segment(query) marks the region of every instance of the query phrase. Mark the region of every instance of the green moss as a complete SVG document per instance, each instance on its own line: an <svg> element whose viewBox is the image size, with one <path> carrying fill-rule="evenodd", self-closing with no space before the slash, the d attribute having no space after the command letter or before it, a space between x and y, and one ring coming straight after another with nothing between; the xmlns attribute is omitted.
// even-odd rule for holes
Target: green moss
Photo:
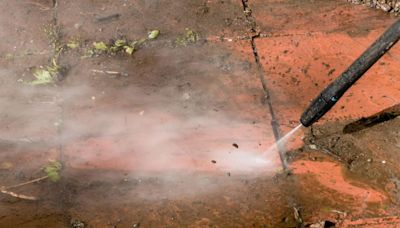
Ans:
<svg viewBox="0 0 400 228"><path fill-rule="evenodd" d="M61 42L62 35L61 28L60 26L53 24L48 24L43 27L43 30L45 33L49 42L53 47L56 53L60 51L61 50L63 46Z"/></svg>
<svg viewBox="0 0 400 228"><path fill-rule="evenodd" d="M70 39L67 43L66 46L70 49L75 49L80 47L81 45L81 41L79 39L75 38L72 38L74 39Z"/></svg>
<svg viewBox="0 0 400 228"><path fill-rule="evenodd" d="M180 46L186 46L190 44L196 43L198 41L199 37L198 33L188 28L186 28L184 33L179 36L176 40L175 43Z"/></svg>

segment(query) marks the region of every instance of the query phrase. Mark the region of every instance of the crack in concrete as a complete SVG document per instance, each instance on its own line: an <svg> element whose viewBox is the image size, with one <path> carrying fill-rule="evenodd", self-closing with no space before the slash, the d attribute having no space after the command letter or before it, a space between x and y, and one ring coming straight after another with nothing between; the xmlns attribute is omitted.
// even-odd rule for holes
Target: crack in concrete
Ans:
<svg viewBox="0 0 400 228"><path fill-rule="evenodd" d="M249 5L248 0L242 0L243 9L247 20L251 21L252 26L250 30L254 33L251 37L251 45L253 52L254 58L257 65L258 71L258 75L263 87L264 95L263 101L267 105L272 119L271 123L275 139L277 142L282 136L279 128L279 124L276 117L270 97L266 79L264 78L265 74L262 67L256 44L256 39L260 38L260 33L257 32L257 26L255 18L252 15L252 11ZM286 151L283 147L278 148L281 162L283 167L285 171L288 171L286 155L285 156Z"/></svg>
<svg viewBox="0 0 400 228"><path fill-rule="evenodd" d="M249 0L242 0L243 7L246 18L251 24L251 29L250 29L253 34L251 37L251 45L253 52L254 58L257 65L258 70L257 70L259 78L262 84L264 95L263 99L265 104L267 104L271 117L271 124L273 132L276 142L278 142L282 137L278 121L276 117L275 112L273 108L272 101L269 94L269 90L267 85L267 81L265 78L265 73L261 64L256 43L256 39L262 38L261 33L257 31L257 24L255 19L252 15L252 11L249 5ZM287 165L286 153L286 149L283 147L278 145L278 151L280 158L282 166L285 172L291 179L294 184L297 182L296 179L291 173ZM298 202L297 204L298 199L297 195L294 190L293 193L288 195L288 200L290 204L292 204L293 208L297 208ZM296 227L304 227L304 223L303 220L300 222L296 219Z"/></svg>
<svg viewBox="0 0 400 228"><path fill-rule="evenodd" d="M64 102L63 95L62 91L57 94L58 99L56 104L59 108L58 119L59 124L57 128L58 143L59 157L59 161L62 165L62 169L61 172L65 172L66 168L65 162L64 146L63 137L65 114ZM65 222L68 223L70 218L72 217L69 211L70 206L67 200L70 195L68 187L66 181L61 181L60 185L60 190L59 194L60 196L58 202L60 208L62 212L65 216ZM53 0L53 9L52 7L53 15L53 21L54 25L58 28L60 27L58 15L58 0ZM57 53L56 50L53 56L57 56L58 62L62 56L62 53ZM62 39L62 37L59 38Z"/></svg>

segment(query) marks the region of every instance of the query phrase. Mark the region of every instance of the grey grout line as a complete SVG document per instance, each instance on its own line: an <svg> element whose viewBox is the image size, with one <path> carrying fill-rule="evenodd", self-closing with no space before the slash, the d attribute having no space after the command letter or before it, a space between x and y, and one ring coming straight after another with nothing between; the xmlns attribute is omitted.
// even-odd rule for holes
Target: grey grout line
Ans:
<svg viewBox="0 0 400 228"><path fill-rule="evenodd" d="M261 64L259 55L256 43L256 39L260 39L260 33L257 33L257 26L255 18L251 14L251 9L249 8L248 1L250 0L242 0L244 10L250 10L250 15L246 15L246 18L251 17L250 20L254 21L252 30L255 34L251 38L251 47L253 51L254 58L257 66L257 72L263 88L264 92L264 100L267 105L272 119L271 123L276 143L282 137L279 126L279 122L277 121L271 98L269 94L269 90L267 85L267 81L265 78L265 72ZM298 179L292 175L287 165L286 156L286 149L282 146L277 146L282 165L286 175L289 179L288 180L294 187L298 185ZM288 194L287 197L288 202L295 211L298 211L299 199L297 192L293 191L294 192ZM303 221L296 221L296 227L304 227Z"/></svg>
<svg viewBox="0 0 400 228"><path fill-rule="evenodd" d="M248 4L248 0L242 0L243 8L245 12L250 12L250 13L246 14L246 18L252 21L254 21L253 25L254 27L250 29L255 33L251 38L251 47L253 51L254 58L257 65L258 71L257 69L259 79L260 79L263 88L264 94L264 100L267 105L272 119L271 123L276 143L278 142L282 135L281 134L278 122L273 107L272 101L269 94L269 90L267 85L267 81L265 78L265 72L264 72L260 61L260 57L258 51L255 40L260 37L260 34L257 34L256 30L257 24L255 23L255 19L252 15L251 10ZM285 171L288 171L287 163L285 154L286 152L284 147L278 147L278 150L282 166Z"/></svg>

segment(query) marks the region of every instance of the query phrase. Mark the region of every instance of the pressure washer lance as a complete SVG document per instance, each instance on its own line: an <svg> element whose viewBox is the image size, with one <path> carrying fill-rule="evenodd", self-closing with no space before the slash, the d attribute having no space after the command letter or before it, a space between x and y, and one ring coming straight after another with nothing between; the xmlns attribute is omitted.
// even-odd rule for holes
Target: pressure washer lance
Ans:
<svg viewBox="0 0 400 228"><path fill-rule="evenodd" d="M309 107L302 115L300 121L304 127L310 126L317 121L329 111L349 88L371 67L400 39L400 19L399 19L380 37L339 77L322 91L318 97L314 99Z"/></svg>

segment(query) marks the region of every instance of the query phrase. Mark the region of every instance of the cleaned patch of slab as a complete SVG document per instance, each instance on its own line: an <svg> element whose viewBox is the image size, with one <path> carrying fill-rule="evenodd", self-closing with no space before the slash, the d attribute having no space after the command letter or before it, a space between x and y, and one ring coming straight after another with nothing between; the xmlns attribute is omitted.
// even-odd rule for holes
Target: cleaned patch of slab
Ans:
<svg viewBox="0 0 400 228"><path fill-rule="evenodd" d="M284 37L276 37L257 39L256 42L270 92L273 106L276 111L277 118L281 126L291 126L298 122L301 114L313 98L318 95L320 91L344 71L380 34L376 31L365 37L359 38L340 33L325 34L321 33L310 35L296 35ZM400 95L400 89L396 81L399 74L398 61L392 56L397 56L399 46L393 48L392 55L386 55L363 76L344 96L338 103L321 121L333 121L355 119L371 115L394 105L399 101L395 98Z"/></svg>
<svg viewBox="0 0 400 228"><path fill-rule="evenodd" d="M103 58L85 60L72 71L64 86L64 134L67 141L66 154L72 159L68 161L73 166L84 166L100 168L133 170L140 169L159 171L169 167L173 170L185 168L212 170L219 167L229 166L229 162L237 162L237 167L224 167L232 170L249 168L253 159L262 158L263 154L274 141L268 111L262 102L263 92L257 73L249 43L245 41L238 43L213 43L177 48L152 48L140 50L132 57L124 57L120 60L112 59L106 62ZM91 71L99 68L125 72L129 75L113 78ZM279 166L278 154L269 154L266 162L267 166ZM159 163L152 158L166 156ZM245 163L247 153L253 157ZM96 63L103 63L99 67Z"/></svg>

